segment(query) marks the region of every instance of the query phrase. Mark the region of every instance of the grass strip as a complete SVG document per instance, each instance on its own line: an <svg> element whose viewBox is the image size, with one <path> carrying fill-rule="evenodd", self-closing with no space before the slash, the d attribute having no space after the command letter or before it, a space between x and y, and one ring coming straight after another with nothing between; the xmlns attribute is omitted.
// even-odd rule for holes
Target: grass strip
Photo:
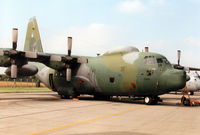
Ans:
<svg viewBox="0 0 200 135"><path fill-rule="evenodd" d="M10 87L6 87L4 88L0 88L0 93L26 93L31 92L29 93L34 92L51 92L51 90L45 87L14 87L16 88Z"/></svg>

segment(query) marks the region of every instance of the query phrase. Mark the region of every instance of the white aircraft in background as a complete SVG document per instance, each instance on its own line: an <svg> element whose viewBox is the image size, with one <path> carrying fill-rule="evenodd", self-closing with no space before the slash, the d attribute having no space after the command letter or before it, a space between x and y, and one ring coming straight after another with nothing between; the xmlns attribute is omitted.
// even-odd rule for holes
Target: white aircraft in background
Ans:
<svg viewBox="0 0 200 135"><path fill-rule="evenodd" d="M188 89L190 95L194 95L194 92L198 91L199 89L200 91L200 77L198 73L196 72L191 72L189 71L188 70L187 75L190 76L190 80L186 82L186 85Z"/></svg>
<svg viewBox="0 0 200 135"><path fill-rule="evenodd" d="M189 79L187 80L190 80L186 82L186 87L187 85L188 92L190 95L194 95L194 92L198 92L196 91L200 90L200 76L197 71L199 71L198 68L193 68L181 66L180 63L181 52L182 51L178 50L177 51L178 64L174 64L174 67L185 70ZM183 92L184 89L179 90ZM191 72L192 71L194 72Z"/></svg>

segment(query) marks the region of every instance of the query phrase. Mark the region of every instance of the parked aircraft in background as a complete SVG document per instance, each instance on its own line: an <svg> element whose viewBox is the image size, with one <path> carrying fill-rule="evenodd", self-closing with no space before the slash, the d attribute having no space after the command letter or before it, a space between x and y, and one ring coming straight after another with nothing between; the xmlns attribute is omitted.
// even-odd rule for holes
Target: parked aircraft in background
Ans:
<svg viewBox="0 0 200 135"><path fill-rule="evenodd" d="M81 94L87 94L94 95L95 98L104 98L108 99L112 96L131 96L144 97L145 104L156 104L160 99L158 96L172 91L182 89L185 85L188 79L185 72L180 64L173 66L163 55L150 52L140 52L136 47L124 47L118 48L108 51L102 55L96 57L76 56L71 56L72 42L72 38L68 37L68 55L44 53L42 47L37 24L36 19L32 18L28 24L27 34L25 42L24 51L17 51L17 29L13 29L13 48L9 49L0 49L0 66L8 67L6 73L12 77L10 78L16 78L19 76L28 76L36 74L37 77L48 87L59 94L63 98L75 97Z"/></svg>
<svg viewBox="0 0 200 135"><path fill-rule="evenodd" d="M189 81L188 80L186 84L187 88L187 89L190 95L193 95L195 91L196 91L200 90L200 77L198 73L196 72L199 71L199 69L197 68L185 67L180 65L180 62L181 52L179 49L177 52L178 56L177 54L178 58L178 64L174 64L174 67L177 68L185 70L187 75L190 79L188 79ZM195 71L195 72L191 72L191 70ZM181 89L182 92L184 89Z"/></svg>
<svg viewBox="0 0 200 135"><path fill-rule="evenodd" d="M188 81L187 81L186 85L189 93L190 95L194 95L194 92L196 92L200 90L200 77L198 73L196 72L187 72L187 75L190 76L190 80Z"/></svg>

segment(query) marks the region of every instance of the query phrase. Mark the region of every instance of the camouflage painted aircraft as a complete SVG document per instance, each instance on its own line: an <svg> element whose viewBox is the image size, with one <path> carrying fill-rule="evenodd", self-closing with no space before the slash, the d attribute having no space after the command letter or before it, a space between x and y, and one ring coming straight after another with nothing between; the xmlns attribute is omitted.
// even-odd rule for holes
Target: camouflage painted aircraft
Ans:
<svg viewBox="0 0 200 135"><path fill-rule="evenodd" d="M44 53L42 47L37 23L35 18L32 18L28 24L26 39L24 49L24 51L16 51L17 43L17 29L13 29L13 49L0 49L0 66L7 67L6 74L11 76L12 79L21 76L28 76L36 74L36 75L46 86L59 94L63 98L75 97L81 94L87 94L94 95L95 98L104 98L108 99L112 96L131 96L144 97L145 104L155 104L161 99L157 96L167 93L171 91L178 90L184 87L188 79L184 70L177 70L183 68L179 65L173 66L164 56L156 53L146 52L140 52L136 47L125 47L117 48L107 52L102 55L95 57L71 56L72 42L72 38L68 36L68 55Z"/></svg>

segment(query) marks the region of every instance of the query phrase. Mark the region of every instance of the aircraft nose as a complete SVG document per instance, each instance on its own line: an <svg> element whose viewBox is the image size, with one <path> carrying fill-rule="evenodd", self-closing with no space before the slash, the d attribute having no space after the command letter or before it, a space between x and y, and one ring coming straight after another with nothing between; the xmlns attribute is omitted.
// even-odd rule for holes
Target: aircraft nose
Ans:
<svg viewBox="0 0 200 135"><path fill-rule="evenodd" d="M168 86L172 88L172 90L178 90L183 88L184 86L185 88L186 82L186 77L187 79L186 74L186 72L182 70L172 69L174 70L171 70L168 72L169 76L168 75L167 84L170 85Z"/></svg>
<svg viewBox="0 0 200 135"><path fill-rule="evenodd" d="M173 83L171 82L173 84L174 84L178 91L178 89L183 89L181 88L185 87L186 83L186 72L182 70L176 70L176 69L172 72L174 72L172 76L174 79L170 81L173 81Z"/></svg>

